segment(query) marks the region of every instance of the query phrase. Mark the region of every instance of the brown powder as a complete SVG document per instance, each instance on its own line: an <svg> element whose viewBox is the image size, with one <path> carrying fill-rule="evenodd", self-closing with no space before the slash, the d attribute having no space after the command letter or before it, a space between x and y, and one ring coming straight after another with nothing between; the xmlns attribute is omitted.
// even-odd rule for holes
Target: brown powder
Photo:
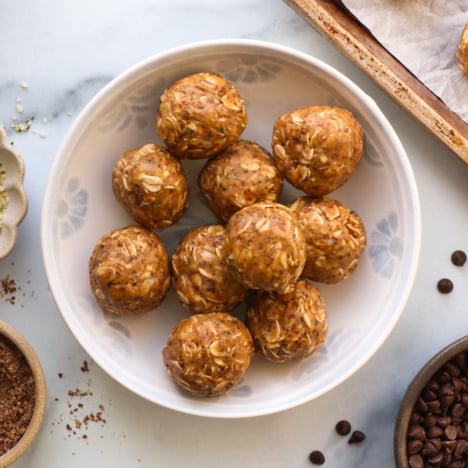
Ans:
<svg viewBox="0 0 468 468"><path fill-rule="evenodd" d="M0 334L0 455L4 454L15 445L25 432L29 424L32 417L35 403L35 383L31 368L23 355L14 343L4 336Z"/></svg>

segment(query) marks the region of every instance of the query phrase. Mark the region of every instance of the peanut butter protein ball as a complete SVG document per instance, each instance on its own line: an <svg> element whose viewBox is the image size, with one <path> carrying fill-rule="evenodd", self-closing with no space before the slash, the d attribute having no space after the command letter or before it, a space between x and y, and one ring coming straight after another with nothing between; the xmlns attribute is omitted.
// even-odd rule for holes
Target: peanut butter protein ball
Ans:
<svg viewBox="0 0 468 468"><path fill-rule="evenodd" d="M296 282L287 293L257 291L248 299L247 320L247 326L253 337L256 351L270 361L279 362L284 362L296 359L303 359L309 356L320 346L324 343L328 333L328 325L325 304L318 290L310 283L301 279Z"/></svg>
<svg viewBox="0 0 468 468"><path fill-rule="evenodd" d="M277 202L282 192L283 180L269 153L255 142L244 140L238 140L217 156L209 159L199 174L198 183L209 207L218 218L225 222L237 211L242 208L258 202Z"/></svg>
<svg viewBox="0 0 468 468"><path fill-rule="evenodd" d="M112 188L117 201L136 222L150 229L167 227L177 222L182 215L187 206L188 195L187 190L187 184L185 172L179 160L174 157L163 147L153 144L147 144L138 148L132 149L122 154L112 172Z"/></svg>
<svg viewBox="0 0 468 468"><path fill-rule="evenodd" d="M170 286L169 258L162 242L156 234L140 226L130 226L114 230L104 235L96 244L88 263L91 288L98 303L104 310L120 315L146 313L157 307L164 299Z"/></svg>
<svg viewBox="0 0 468 468"><path fill-rule="evenodd" d="M220 75L210 72L201 72L181 78L165 90L160 99L160 104L157 119L157 130L160 137L164 142L170 152L178 158L199 159L211 157L223 150L236 141L243 131L247 123L247 111L243 100L234 85L227 81Z"/></svg>
<svg viewBox="0 0 468 468"><path fill-rule="evenodd" d="M272 141L273 158L284 178L297 188L309 195L318 197L326 195L337 189L350 179L362 157L363 147L363 133L360 125L350 111L341 108L330 106L311 106L301 108L285 114L278 118L274 125Z"/></svg>
<svg viewBox="0 0 468 468"><path fill-rule="evenodd" d="M226 261L234 277L248 288L266 290L284 291L299 278L304 267L305 261L305 240L296 215L291 209L279 203L256 203L237 211L229 220L226 226Z"/></svg>
<svg viewBox="0 0 468 468"><path fill-rule="evenodd" d="M232 275L225 262L225 228L221 225L206 225L191 230L180 240L172 256L172 283L179 301L192 313L229 312L243 300L247 293L247 288L237 281Z"/></svg>
<svg viewBox="0 0 468 468"><path fill-rule="evenodd" d="M163 351L163 361L170 376L176 384L190 393L197 396L208 397L221 396L240 381L249 367L254 350L252 338L246 326L238 319L226 312L215 312L204 314L195 314L186 319L181 320L171 331Z"/></svg>
<svg viewBox="0 0 468 468"><path fill-rule="evenodd" d="M460 65L460 67L466 77L468 78L468 22L464 28L460 39L456 55Z"/></svg>
<svg viewBox="0 0 468 468"><path fill-rule="evenodd" d="M295 200L290 207L297 215L303 233L305 237L306 249L306 261L302 276L314 281L325 283L337 283L349 277L357 267L362 253L367 243L366 231L362 220L358 214L350 209L341 202L331 198L316 198L304 196Z"/></svg>

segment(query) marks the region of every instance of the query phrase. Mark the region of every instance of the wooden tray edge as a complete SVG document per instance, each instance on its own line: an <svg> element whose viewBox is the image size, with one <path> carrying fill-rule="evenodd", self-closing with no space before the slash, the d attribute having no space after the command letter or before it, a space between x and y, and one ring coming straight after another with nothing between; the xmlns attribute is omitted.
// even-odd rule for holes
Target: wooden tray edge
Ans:
<svg viewBox="0 0 468 468"><path fill-rule="evenodd" d="M319 33L326 38L369 76L391 97L448 147L454 154L464 162L468 164L468 125L452 111L436 96L427 88L384 48L379 43L366 29L362 27L336 4L328 0L282 0L297 12Z"/></svg>

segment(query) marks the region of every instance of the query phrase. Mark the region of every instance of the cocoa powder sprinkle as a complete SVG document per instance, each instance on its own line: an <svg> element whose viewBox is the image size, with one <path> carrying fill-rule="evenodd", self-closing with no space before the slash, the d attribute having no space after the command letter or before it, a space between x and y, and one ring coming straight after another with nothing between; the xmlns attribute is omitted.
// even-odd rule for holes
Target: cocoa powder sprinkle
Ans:
<svg viewBox="0 0 468 468"><path fill-rule="evenodd" d="M14 343L3 335L0 335L0 455L4 454L14 446L24 434L27 429L32 417L35 403L35 383L32 371L26 359Z"/></svg>

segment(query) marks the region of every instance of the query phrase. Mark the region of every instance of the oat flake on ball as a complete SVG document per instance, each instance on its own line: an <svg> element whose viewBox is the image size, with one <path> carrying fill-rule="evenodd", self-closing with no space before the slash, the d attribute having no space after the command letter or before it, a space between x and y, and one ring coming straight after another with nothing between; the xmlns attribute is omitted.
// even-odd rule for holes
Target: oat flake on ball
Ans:
<svg viewBox="0 0 468 468"><path fill-rule="evenodd" d="M178 158L199 159L208 158L222 151L239 138L247 123L247 112L244 102L235 86L216 73L206 72L201 72L181 78L166 89L161 96L157 119L157 130L160 137L164 142L170 152Z"/></svg>
<svg viewBox="0 0 468 468"><path fill-rule="evenodd" d="M140 147L126 151L120 157L112 172L112 188L117 201L136 222L150 229L161 228L170 226L179 220L187 206L188 192L185 172L179 160L174 157L163 147L153 144L147 144Z"/></svg>
<svg viewBox="0 0 468 468"><path fill-rule="evenodd" d="M284 178L297 188L309 195L319 197L330 193L348 181L355 171L362 157L363 145L363 133L360 124L348 110L331 106L311 106L298 109L280 116L274 124L272 142L273 158Z"/></svg>
<svg viewBox="0 0 468 468"><path fill-rule="evenodd" d="M253 337L256 351L270 361L279 362L284 362L308 357L320 346L324 343L328 333L328 325L325 304L318 290L310 283L302 279L297 281L288 293L257 291L248 299L247 320L247 326Z"/></svg>
<svg viewBox="0 0 468 468"><path fill-rule="evenodd" d="M140 226L129 226L111 231L100 238L94 248L88 263L90 284L95 297L99 305L105 310L120 315L142 314L150 311L157 307L164 299L170 286L169 259L164 245L157 235L151 231Z"/></svg>
<svg viewBox="0 0 468 468"><path fill-rule="evenodd" d="M221 225L206 225L192 229L180 240L172 256L171 262L172 270L172 281L178 300L192 313L229 312L243 300L247 293L247 289L233 277L225 262L225 228Z"/></svg>
<svg viewBox="0 0 468 468"><path fill-rule="evenodd" d="M177 323L170 333L162 352L164 363L170 376L175 383L193 395L207 397L221 396L241 380L250 364L254 349L252 337L246 326L238 319L226 312L215 312L206 314L195 314Z"/></svg>
<svg viewBox="0 0 468 468"><path fill-rule="evenodd" d="M305 240L296 214L287 207L279 203L256 203L237 211L228 221L226 227L226 261L234 277L248 288L256 289L284 291L299 278L305 263Z"/></svg>
<svg viewBox="0 0 468 468"><path fill-rule="evenodd" d="M255 142L246 140L239 140L215 157L209 159L200 172L198 179L198 184L210 208L219 219L225 222L238 210L253 203L264 202L277 202L281 194L283 186L283 180L269 153Z"/></svg>

